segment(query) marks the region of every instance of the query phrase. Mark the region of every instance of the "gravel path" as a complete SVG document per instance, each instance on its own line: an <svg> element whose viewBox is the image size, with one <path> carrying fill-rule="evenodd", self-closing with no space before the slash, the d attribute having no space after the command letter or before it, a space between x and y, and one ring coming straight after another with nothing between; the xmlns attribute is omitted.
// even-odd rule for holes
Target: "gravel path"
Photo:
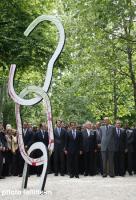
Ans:
<svg viewBox="0 0 136 200"><path fill-rule="evenodd" d="M20 190L22 178L16 177L9 177L3 180L0 180L0 200L13 200L11 199L18 200L29 200L27 199L36 200L37 198L40 200L44 199L49 200L136 200L136 176L132 176L132 177L127 176L123 178L118 177L114 178L103 178L100 176L88 177L80 176L80 180L75 178L71 179L67 176L63 177L59 177L61 176L56 177L52 174L47 176L48 177L46 185L46 194L42 195L40 195L38 189L37 191L37 187L39 182L39 178L35 176L30 176L28 184L28 188L22 192Z"/></svg>

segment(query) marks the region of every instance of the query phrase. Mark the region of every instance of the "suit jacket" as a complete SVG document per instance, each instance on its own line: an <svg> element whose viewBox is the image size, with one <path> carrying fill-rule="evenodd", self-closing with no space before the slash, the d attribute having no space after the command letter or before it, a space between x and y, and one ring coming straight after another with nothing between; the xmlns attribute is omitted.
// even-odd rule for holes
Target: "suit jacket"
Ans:
<svg viewBox="0 0 136 200"><path fill-rule="evenodd" d="M77 131L76 132L76 137L74 140L72 133L72 131L69 131L66 136L65 150L67 150L69 154L70 153L78 153L81 149L81 132Z"/></svg>
<svg viewBox="0 0 136 200"><path fill-rule="evenodd" d="M23 131L23 137L24 145L28 147L29 148L31 146L33 138L33 135L32 130L31 132L28 128L26 132L25 135Z"/></svg>
<svg viewBox="0 0 136 200"><path fill-rule="evenodd" d="M40 142L44 143L47 148L48 148L49 140L48 132L46 131L45 130L43 134L41 130L40 130L36 132L34 138L35 143L36 142Z"/></svg>
<svg viewBox="0 0 136 200"><path fill-rule="evenodd" d="M115 136L115 149L116 153L118 151L124 152L126 148L126 133L124 129L120 128L120 133L119 137L115 126L115 128L114 128Z"/></svg>
<svg viewBox="0 0 136 200"><path fill-rule="evenodd" d="M133 132L134 132L134 150L136 154L136 127Z"/></svg>
<svg viewBox="0 0 136 200"><path fill-rule="evenodd" d="M126 138L127 148L129 152L133 152L134 150L134 130L129 128L127 129L126 130Z"/></svg>
<svg viewBox="0 0 136 200"><path fill-rule="evenodd" d="M96 129L96 134L97 144L101 144L102 134L102 132L100 128L98 129Z"/></svg>
<svg viewBox="0 0 136 200"><path fill-rule="evenodd" d="M88 134L87 130L84 130L82 133L82 147L83 145L82 149L84 152L95 151L95 150L97 147L97 146L96 131L90 130L90 136L88 136Z"/></svg>
<svg viewBox="0 0 136 200"><path fill-rule="evenodd" d="M66 133L67 134L65 129L61 128L61 131L59 136L58 130L56 127L54 130L54 150L57 150L58 149L63 151L65 146L66 137Z"/></svg>
<svg viewBox="0 0 136 200"><path fill-rule="evenodd" d="M5 135L5 134L2 130L0 133L0 145L1 147L5 147L7 150L8 144L7 146L7 141Z"/></svg>
<svg viewBox="0 0 136 200"><path fill-rule="evenodd" d="M111 151L115 151L115 135L114 126L111 125L110 124L107 132L106 126L101 126L100 128L102 132L101 148L101 151L108 151L106 150Z"/></svg>

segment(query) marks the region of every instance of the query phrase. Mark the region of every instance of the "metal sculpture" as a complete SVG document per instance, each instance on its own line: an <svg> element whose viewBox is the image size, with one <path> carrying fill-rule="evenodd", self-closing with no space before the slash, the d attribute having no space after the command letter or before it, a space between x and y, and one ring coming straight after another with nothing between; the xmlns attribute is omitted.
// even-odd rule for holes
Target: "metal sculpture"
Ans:
<svg viewBox="0 0 136 200"><path fill-rule="evenodd" d="M32 106L33 105L38 104L42 99L44 104L47 117L49 140L48 150L52 153L54 146L54 138L53 134L52 117L50 101L47 93L48 93L49 88L51 83L53 68L53 66L55 62L62 50L64 45L65 36L63 27L61 23L56 17L47 15L41 15L32 22L28 27L24 33L25 36L28 36L34 29L38 24L46 20L53 22L56 26L59 32L59 41L57 47L48 64L47 71L43 88L35 86L27 86L18 96L15 91L13 83L14 81L14 76L16 68L16 64L12 64L10 69L8 85L8 90L11 97L14 101L15 102L16 124L17 122L18 138L19 148L22 156L25 161L24 169L23 174L22 189L26 188L27 186L28 175L27 172L27 165L38 166L43 164L43 169L40 182L39 189L42 191L44 191L45 184L47 175L46 170L47 172L47 167L48 159L47 150L45 146L42 142L37 142L31 145L27 153L25 150L22 134L22 124L20 114L20 105ZM43 154L41 157L37 158L31 158L30 156L31 152L35 150L36 149L40 149L41 150ZM32 92L37 95L36 96L35 98L29 99L24 99L25 96L31 92Z"/></svg>

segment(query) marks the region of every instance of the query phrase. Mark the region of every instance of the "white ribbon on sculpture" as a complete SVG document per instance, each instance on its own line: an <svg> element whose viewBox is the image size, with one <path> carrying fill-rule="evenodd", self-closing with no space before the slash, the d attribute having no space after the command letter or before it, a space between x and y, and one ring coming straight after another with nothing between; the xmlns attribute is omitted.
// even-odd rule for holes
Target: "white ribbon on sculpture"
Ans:
<svg viewBox="0 0 136 200"><path fill-rule="evenodd" d="M16 68L16 64L12 64L10 69L8 85L8 90L11 97L16 104L15 109L16 115L16 119L18 134L18 138L19 148L22 156L27 164L31 165L36 166L43 164L44 165L43 169L46 174L48 158L47 157L47 151L45 145L41 142L37 142L31 145L27 153L25 150L22 134L22 124L20 114L20 105L33 106L31 105L38 104L42 99L45 107L45 112L47 116L48 131L49 137L49 144L48 148L50 152L52 152L54 147L54 140L53 131L52 120L51 107L49 98L47 94L49 87L51 83L53 68L53 66L55 62L62 50L64 45L65 36L63 27L61 23L56 17L47 15L42 15L38 17L28 26L28 27L24 33L25 36L28 36L34 29L38 24L46 20L54 23L56 26L59 32L59 41L56 49L48 64L46 76L45 74L45 81L43 87L44 88L33 86L27 86L18 96L15 91L13 83L14 81L14 76ZM32 158L29 156L31 152L36 149L40 149L43 153L43 155L39 158ZM29 99L24 99L25 96L31 92L33 92L36 96L35 98ZM44 180L44 172L42 172L40 188L42 187L42 184Z"/></svg>
<svg viewBox="0 0 136 200"><path fill-rule="evenodd" d="M53 66L55 62L62 50L64 45L65 36L63 27L60 21L55 17L54 16L42 15L35 19L28 27L24 33L27 37L34 29L38 24L46 20L53 22L56 26L59 32L59 40L58 45L55 51L48 64L47 71L45 78L44 87L43 85L43 90L46 92L48 92L49 87L51 83L52 74L53 68ZM13 85L14 76L15 72L16 66L17 65L13 64L10 69L9 80L10 84L8 85L9 89L9 93L11 97L14 101L15 102L21 105L33 105L39 102L42 98L38 96L34 98L29 100L21 98L15 92Z"/></svg>

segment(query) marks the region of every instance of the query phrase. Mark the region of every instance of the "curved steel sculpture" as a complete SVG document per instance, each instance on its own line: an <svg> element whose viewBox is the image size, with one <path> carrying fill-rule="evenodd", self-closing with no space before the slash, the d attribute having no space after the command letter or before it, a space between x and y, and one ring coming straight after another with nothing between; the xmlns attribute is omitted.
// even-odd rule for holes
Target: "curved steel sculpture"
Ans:
<svg viewBox="0 0 136 200"><path fill-rule="evenodd" d="M25 36L28 36L35 28L38 24L46 20L54 23L56 26L59 32L59 41L56 49L54 53L49 61L47 69L47 72L45 76L45 81L43 87L43 88L35 86L27 86L18 96L15 91L13 83L14 81L14 76L16 68L16 64L12 64L10 69L8 85L8 90L11 97L15 103L16 123L17 123L18 137L19 148L22 156L25 161L24 169L23 174L22 189L26 188L27 186L27 178L28 180L27 171L27 165L38 166L43 164L43 169L40 182L39 189L44 192L44 188L46 180L47 172L46 174L47 168L48 158L47 154L47 150L45 146L42 142L37 142L31 145L27 153L25 150L22 134L22 123L20 115L20 105L32 106L33 105L38 104L42 99L45 106L45 110L47 117L49 140L48 150L52 153L54 146L54 138L53 134L52 117L50 101L47 93L49 89L51 82L53 70L53 66L55 62L62 50L64 45L65 36L63 27L61 23L56 17L47 15L42 15L38 17L28 26L28 27L24 33ZM31 158L30 156L31 152L35 150L36 149L40 149L41 150L43 154L41 157L37 158ZM36 96L35 98L29 99L24 99L25 96L31 92L33 92Z"/></svg>

